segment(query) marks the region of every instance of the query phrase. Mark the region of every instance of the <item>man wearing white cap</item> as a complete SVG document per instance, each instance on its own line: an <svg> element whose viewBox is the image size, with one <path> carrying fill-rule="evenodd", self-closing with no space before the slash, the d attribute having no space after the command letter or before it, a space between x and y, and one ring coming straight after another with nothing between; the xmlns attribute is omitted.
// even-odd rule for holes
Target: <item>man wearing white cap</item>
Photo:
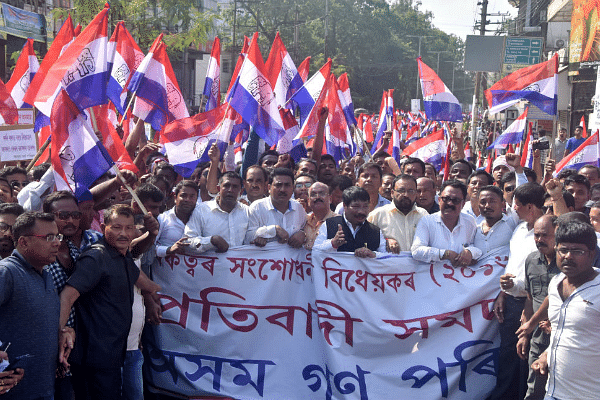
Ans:
<svg viewBox="0 0 600 400"><path fill-rule="evenodd" d="M505 173L514 171L514 168L508 164L505 154L496 158L493 163L492 168L492 174L496 184L500 183L502 177Z"/></svg>

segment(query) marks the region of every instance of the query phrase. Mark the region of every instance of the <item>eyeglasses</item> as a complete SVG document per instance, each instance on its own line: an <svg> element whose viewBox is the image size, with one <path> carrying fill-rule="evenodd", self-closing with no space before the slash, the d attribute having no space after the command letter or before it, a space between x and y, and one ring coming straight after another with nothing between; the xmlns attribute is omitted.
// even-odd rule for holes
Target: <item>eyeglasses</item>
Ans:
<svg viewBox="0 0 600 400"><path fill-rule="evenodd" d="M573 256L580 257L581 257L585 255L588 251L588 250L577 249L561 248L557 248L556 250L562 257L566 257L570 252Z"/></svg>
<svg viewBox="0 0 600 400"><path fill-rule="evenodd" d="M69 218L76 219L81 219L82 215L83 214L79 211L57 211L53 213L58 219L63 220L68 220Z"/></svg>
<svg viewBox="0 0 600 400"><path fill-rule="evenodd" d="M304 182L306 183L296 183L295 186L296 189L307 188L308 188L313 184L309 182Z"/></svg>
<svg viewBox="0 0 600 400"><path fill-rule="evenodd" d="M351 209L355 211L361 211L366 210L368 211L370 207L368 206L370 205L349 205L347 208Z"/></svg>
<svg viewBox="0 0 600 400"><path fill-rule="evenodd" d="M406 195L404 194L413 195L417 192L416 191L415 189L402 189L404 188L396 190L397 189L392 189L392 190L401 195Z"/></svg>
<svg viewBox="0 0 600 400"><path fill-rule="evenodd" d="M26 186L30 183L29 181L25 181L21 182L15 180L10 182L11 187L16 188L22 188Z"/></svg>
<svg viewBox="0 0 600 400"><path fill-rule="evenodd" d="M440 197L440 199L445 203L451 203L456 205L460 204L463 200L464 199L449 197L451 196L449 196Z"/></svg>
<svg viewBox="0 0 600 400"><path fill-rule="evenodd" d="M12 226L2 222L0 222L0 231L3 232L7 232L11 230L12 230Z"/></svg>
<svg viewBox="0 0 600 400"><path fill-rule="evenodd" d="M314 198L320 197L323 198L328 196L329 194L329 193L324 191L324 192L313 191L309 193L309 197Z"/></svg>
<svg viewBox="0 0 600 400"><path fill-rule="evenodd" d="M514 186L505 186L504 189L505 192L510 192L514 191L516 187Z"/></svg>
<svg viewBox="0 0 600 400"><path fill-rule="evenodd" d="M37 235L31 234L29 235L21 235L24 236L29 236L41 238L45 238L47 242L51 242L55 240L62 241L63 237L63 235L61 234L57 234Z"/></svg>

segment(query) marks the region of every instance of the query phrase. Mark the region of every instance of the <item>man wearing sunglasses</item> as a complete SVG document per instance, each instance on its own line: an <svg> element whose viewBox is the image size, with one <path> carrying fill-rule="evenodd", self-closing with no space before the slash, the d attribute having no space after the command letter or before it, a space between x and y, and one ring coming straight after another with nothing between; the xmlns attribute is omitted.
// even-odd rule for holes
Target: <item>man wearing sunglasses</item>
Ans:
<svg viewBox="0 0 600 400"><path fill-rule="evenodd" d="M15 166L11 166L5 167L0 171L0 177L6 178L13 189L13 195L16 196L20 191L24 187L28 185L29 183L27 176L26 170L22 168Z"/></svg>
<svg viewBox="0 0 600 400"><path fill-rule="evenodd" d="M481 256L482 251L474 246L473 243L477 227L473 217L461 211L465 203L465 198L467 194L467 187L463 182L456 180L448 180L442 186L439 200L440 212L422 217L417 226L411 250L414 259L428 263L437 261L448 260L455 267L465 267Z"/></svg>

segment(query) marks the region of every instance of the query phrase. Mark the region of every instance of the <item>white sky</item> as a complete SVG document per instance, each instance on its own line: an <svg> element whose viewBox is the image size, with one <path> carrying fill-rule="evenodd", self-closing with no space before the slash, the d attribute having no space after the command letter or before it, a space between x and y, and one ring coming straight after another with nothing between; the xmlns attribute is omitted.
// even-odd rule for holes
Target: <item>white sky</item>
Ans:
<svg viewBox="0 0 600 400"><path fill-rule="evenodd" d="M477 6L478 0L414 0L415 2L419 1L422 3L418 10L425 11L431 11L433 14L433 25L443 31L449 34L454 34L464 39L468 35L473 34L473 27L476 19L479 20L479 16L475 14L481 11ZM507 0L488 0L488 13L504 13L509 12L514 17L517 13L517 9L511 6ZM500 21L502 17L489 17L488 20L495 21ZM491 25L489 29L492 29L498 25Z"/></svg>

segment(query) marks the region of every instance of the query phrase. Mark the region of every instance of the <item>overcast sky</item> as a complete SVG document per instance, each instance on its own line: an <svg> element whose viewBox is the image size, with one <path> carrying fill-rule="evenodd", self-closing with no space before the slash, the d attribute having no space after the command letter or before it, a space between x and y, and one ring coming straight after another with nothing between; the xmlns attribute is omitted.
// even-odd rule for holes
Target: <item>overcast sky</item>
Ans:
<svg viewBox="0 0 600 400"><path fill-rule="evenodd" d="M464 39L468 35L473 34L473 28L476 18L479 19L478 13L480 9L477 5L478 0L419 0L422 4L418 7L422 11L432 11L433 15L433 22L434 26L447 33L456 35ZM517 14L517 9L511 6L507 0L488 0L488 13L503 13L510 12L513 17ZM500 21L499 17L487 19L494 21Z"/></svg>

